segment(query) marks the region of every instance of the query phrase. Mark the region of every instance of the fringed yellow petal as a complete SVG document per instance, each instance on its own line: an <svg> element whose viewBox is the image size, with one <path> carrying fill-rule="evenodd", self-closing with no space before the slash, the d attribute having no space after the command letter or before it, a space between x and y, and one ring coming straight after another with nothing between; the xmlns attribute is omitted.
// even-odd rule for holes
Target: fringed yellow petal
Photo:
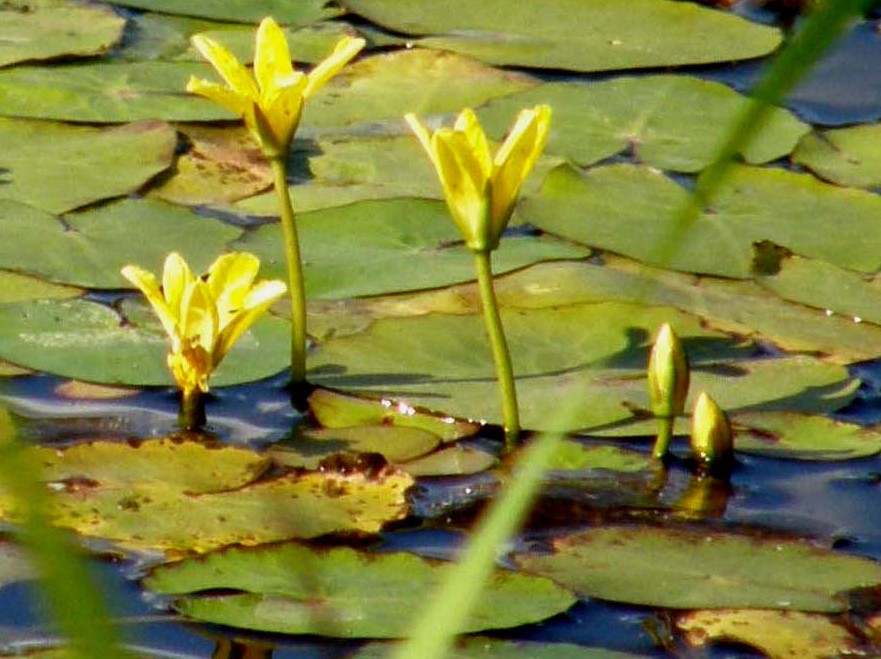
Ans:
<svg viewBox="0 0 881 659"><path fill-rule="evenodd" d="M408 113L404 115L404 119L411 129L428 155L433 163L436 159L431 140L431 134L426 127L418 118L414 113Z"/></svg>
<svg viewBox="0 0 881 659"><path fill-rule="evenodd" d="M259 108L271 132L278 147L279 151L286 152L299 124L303 107L303 97L302 90L306 83L304 75L295 72L291 86L276 88L270 97L262 99Z"/></svg>
<svg viewBox="0 0 881 659"><path fill-rule="evenodd" d="M197 278L185 292L181 304L181 315L180 319L181 333L187 343L192 346L200 345L208 354L212 351L218 333L218 315L216 306L205 281Z"/></svg>
<svg viewBox="0 0 881 659"><path fill-rule="evenodd" d="M214 67L231 89L244 97L256 98L258 94L257 86L253 77L246 67L240 63L236 57L222 45L203 35L198 34L191 37L191 43L208 62Z"/></svg>
<svg viewBox="0 0 881 659"><path fill-rule="evenodd" d="M308 73L308 81L302 95L307 99L323 86L363 49L366 43L364 39L345 36L337 43L333 52Z"/></svg>
<svg viewBox="0 0 881 659"><path fill-rule="evenodd" d="M170 309L175 310L179 322L180 316L179 311L181 307L183 298L187 290L196 278L185 261L178 253L172 252L166 258L163 269L162 285L165 301Z"/></svg>
<svg viewBox="0 0 881 659"><path fill-rule="evenodd" d="M221 361L232 346L267 309L286 292L287 286L279 280L270 280L259 283L248 292L242 307L239 311L222 330L214 349L213 360L216 365Z"/></svg>
<svg viewBox="0 0 881 659"><path fill-rule="evenodd" d="M469 153L463 135L450 130L436 132L432 138L432 148L447 203L453 217L469 248L475 250L482 250L485 246L485 227L487 219L487 201L483 186L479 178L482 174L475 158Z"/></svg>
<svg viewBox="0 0 881 659"><path fill-rule="evenodd" d="M243 307L248 293L256 277L260 264L258 258L252 254L246 253L234 253L221 256L210 266L206 283L208 288L209 294L215 302L219 325L220 332Z"/></svg>
<svg viewBox="0 0 881 659"><path fill-rule="evenodd" d="M143 293L154 310L168 336L173 340L177 337L177 316L176 311L169 307L160 289L159 283L154 275L134 265L127 265L121 271L122 275L139 289Z"/></svg>
<svg viewBox="0 0 881 659"><path fill-rule="evenodd" d="M461 112L454 125L454 130L463 134L466 139L472 154L479 164L484 179L488 179L491 175L493 170L493 162L487 138L473 110L466 108Z"/></svg>
<svg viewBox="0 0 881 659"><path fill-rule="evenodd" d="M277 80L282 84L294 74L288 44L284 33L277 23L270 17L266 17L261 22L256 33L254 63L254 72L261 95L277 87Z"/></svg>
<svg viewBox="0 0 881 659"><path fill-rule="evenodd" d="M200 95L228 109L232 112L240 117L244 117L253 101L250 97L242 95L234 90L215 83L193 77L191 77L187 84L186 91Z"/></svg>

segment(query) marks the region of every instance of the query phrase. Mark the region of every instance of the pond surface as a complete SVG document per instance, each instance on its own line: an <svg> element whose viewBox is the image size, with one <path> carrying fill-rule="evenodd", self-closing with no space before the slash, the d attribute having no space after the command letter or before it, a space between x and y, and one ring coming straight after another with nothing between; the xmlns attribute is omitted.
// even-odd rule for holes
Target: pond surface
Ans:
<svg viewBox="0 0 881 659"><path fill-rule="evenodd" d="M881 129L881 39L876 18L860 21L787 100L713 205L681 239L676 254L656 254L687 188L707 165L743 98L776 45L773 12L740 1L730 10L695 9L694 34L730 35L709 43L674 27L691 4L641 0L639 10L672 47L630 47L655 38L612 9L610 29L597 19L598 44L572 37L563 0L533 20L501 1L455 25L425 2L349 1L343 9L316 2L179 7L172 2L88 6L14 0L0 9L13 41L57 43L57 50L0 49L0 129L8 146L0 158L0 395L27 443L37 448L59 501L58 524L79 533L95 555L92 568L133 651L148 657L349 657L370 639L400 636L395 621L376 633L284 628L294 616L270 590L266 614L205 611L212 597L248 589L208 580L175 592L164 580L180 577L161 563L201 553L238 574L249 559L270 573L278 550L316 561L343 556L452 558L508 473L512 457L502 458L496 392L468 256L447 216L435 175L400 118L407 111L441 120L470 104L495 138L501 138L518 108L545 102L554 107L554 131L494 263L527 429L577 432L555 459L532 517L500 562L516 572L552 576L531 582L525 599L542 600L518 622L488 624L467 656L808 656L767 637L822 635L817 656L878 652L881 543L881 431L881 291ZM255 22L270 11L286 22L296 59L311 67L343 34L365 34L369 51L308 107L294 147L290 188L303 236L312 343L308 378L319 387L308 418L292 410L286 384L287 309L281 304L236 347L212 381L205 433L180 433L159 325L117 272L128 262L156 271L167 252L178 249L200 270L226 249L252 251L263 260L262 277L282 277L284 266L269 170L232 116L183 92L188 75L210 76L186 39L206 31L246 59ZM694 477L682 418L664 478L648 461L655 426L648 417L644 372L649 342L662 321L674 323L692 359L692 395L709 390L735 422L737 463L729 482ZM52 646L35 586L12 558L0 595L0 654ZM302 513L265 493L275 487L294 499L333 488L345 520L322 498ZM690 616L720 609L749 616L746 637ZM640 547L649 571L641 592L614 590L601 576L641 574ZM441 568L427 560L414 580L418 604ZM636 561L602 567L606 530L612 558L636 541ZM776 551L788 558L792 576L763 576ZM254 517L261 504L299 521L294 527ZM357 463L329 456L340 450L382 453ZM718 555L689 552L708 543L732 547ZM152 522L186 514L182 529ZM416 606L377 598L376 608ZM193 512L201 506L220 511L216 520ZM787 612L766 621L755 610ZM500 587L499 601L520 605ZM394 508L381 514L367 500ZM487 420L484 427L451 418Z"/></svg>

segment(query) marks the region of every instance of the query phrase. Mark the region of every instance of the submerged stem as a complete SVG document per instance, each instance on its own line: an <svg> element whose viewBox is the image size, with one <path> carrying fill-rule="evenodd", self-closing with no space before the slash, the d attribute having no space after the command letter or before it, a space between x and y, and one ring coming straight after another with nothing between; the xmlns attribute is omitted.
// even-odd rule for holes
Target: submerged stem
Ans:
<svg viewBox="0 0 881 659"><path fill-rule="evenodd" d="M502 404L506 444L510 449L518 439L520 432L519 410L511 360L498 309L498 305L493 286L493 279L491 263L491 251L481 251L474 254L487 334L490 342L495 364L496 374L500 389Z"/></svg>
<svg viewBox="0 0 881 659"><path fill-rule="evenodd" d="M202 393L198 388L190 390L182 389L181 394L180 408L178 417L180 426L182 430L195 430L204 426L206 422L205 403Z"/></svg>
<svg viewBox="0 0 881 659"><path fill-rule="evenodd" d="M298 236L295 221L295 215L287 186L287 172L286 157L271 158L274 181L274 185L279 201L281 222L283 233L288 279L288 287L291 305L291 384L296 389L306 383L306 302L304 281Z"/></svg>

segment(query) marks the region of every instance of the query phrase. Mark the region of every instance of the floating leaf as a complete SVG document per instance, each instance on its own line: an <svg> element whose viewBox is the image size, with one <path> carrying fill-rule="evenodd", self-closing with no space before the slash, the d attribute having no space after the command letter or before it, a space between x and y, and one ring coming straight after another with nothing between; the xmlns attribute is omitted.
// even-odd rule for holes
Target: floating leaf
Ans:
<svg viewBox="0 0 881 659"><path fill-rule="evenodd" d="M149 196L179 204L192 205L207 205L233 201L253 195L272 186L273 179L270 165L243 126L219 128L189 125L182 129L190 143L190 149L177 158L172 175L149 191ZM278 215L277 196L271 194L276 204L271 214Z"/></svg>
<svg viewBox="0 0 881 659"><path fill-rule="evenodd" d="M770 457L806 460L831 461L855 459L878 454L881 450L881 430L836 420L825 416L779 412L755 412L751 413L738 413L733 419L736 435L735 447L738 451Z"/></svg>
<svg viewBox="0 0 881 659"><path fill-rule="evenodd" d="M676 620L676 627L684 633L686 641L693 647L702 647L713 642L748 644L770 659L785 659L795 657L802 659L818 659L863 654L860 650L860 643L846 627L824 615L787 611L746 609L735 610L697 611L685 614Z"/></svg>
<svg viewBox="0 0 881 659"><path fill-rule="evenodd" d="M828 612L847 610L845 590L881 585L881 566L870 560L829 551L803 541L783 540L710 531L664 528L615 526L595 529L556 539L552 554L518 554L514 560L521 568L551 577L585 595L612 601L668 608L758 608Z"/></svg>
<svg viewBox="0 0 881 659"><path fill-rule="evenodd" d="M62 0L6 0L0 8L0 31L3 35L0 41L0 66L26 61L51 59L67 56L87 56L103 54L122 38L125 20L109 8L95 5L88 6L66 2Z"/></svg>
<svg viewBox="0 0 881 659"><path fill-rule="evenodd" d="M457 444L443 448L423 457L399 465L400 468L415 477L454 476L470 475L490 469L498 463L498 458L493 454L474 446Z"/></svg>
<svg viewBox="0 0 881 659"><path fill-rule="evenodd" d="M491 101L479 114L492 134L501 136L518 108L547 103L553 107L553 129L547 148L548 152L564 156L580 165L588 165L629 149L637 160L659 168L687 172L697 172L712 162L728 134L728 128L749 101L723 84L685 76L655 75L639 77L624 77L593 83L547 83L536 88ZM749 163L762 163L788 155L809 128L786 110L773 111L760 137L752 141L742 155Z"/></svg>
<svg viewBox="0 0 881 659"><path fill-rule="evenodd" d="M373 426L367 425L341 428L307 429L291 444L278 446L272 451L272 457L281 464L288 466L316 469L321 461L337 453L379 453L388 461L394 463L408 461L429 453L440 444L439 438L429 431L401 426Z"/></svg>
<svg viewBox="0 0 881 659"><path fill-rule="evenodd" d="M166 123L151 121L107 129L42 122L0 119L0 138L5 146L0 158L0 199L13 199L57 214L106 198L125 195L135 190L171 164L177 139L174 129Z"/></svg>
<svg viewBox="0 0 881 659"><path fill-rule="evenodd" d="M211 0L112 0L111 4L171 14L179 14L231 22L256 23L267 15L277 16L283 25L305 25L338 15L341 11L328 5L327 0L264 0L258 4L245 0L225 0L221 3Z"/></svg>
<svg viewBox="0 0 881 659"><path fill-rule="evenodd" d="M464 246L443 202L413 199L398 199L382 201L369 201L302 214L297 219L301 245L305 260L304 267L307 294L312 298L341 298L437 287L475 278L473 256ZM524 236L506 240L495 255L495 271L503 272L547 259L578 258L588 255L589 251L549 238ZM285 278L284 245L279 224L261 226L234 243L233 248L254 253L261 259L263 276Z"/></svg>
<svg viewBox="0 0 881 659"><path fill-rule="evenodd" d="M648 409L645 381L646 344L660 322L672 322L695 360L694 391L708 390L724 409L760 406L776 409L837 409L851 399L856 383L843 368L806 357L729 363L730 359L745 356L725 338L701 329L698 319L666 309L611 303L602 303L529 310L503 310L503 319L514 363L524 427L540 430L557 429L558 414L571 407L576 409L566 431L626 421L632 415L626 404ZM325 339L311 357L310 380L327 386L362 392L380 393L396 400L466 418L499 421L497 383L480 316L432 315L379 319L359 333Z"/></svg>
<svg viewBox="0 0 881 659"><path fill-rule="evenodd" d="M359 425L371 424L385 426L399 426L420 429L432 433L444 442L448 442L473 435L479 430L479 424L470 421L432 414L392 400L367 398L321 388L317 388L309 397L309 409L319 424L327 428L344 428Z"/></svg>
<svg viewBox="0 0 881 659"><path fill-rule="evenodd" d="M232 548L198 559L157 567L144 582L149 589L168 595L178 595L172 605L183 614L209 622L265 631L353 638L382 638L406 636L411 621L409 613L420 608L446 575L452 564L403 553L367 553L344 547L316 549L289 543L272 547L249 549ZM567 609L576 601L569 592L546 579L498 569L487 583L474 610L461 631L465 633L487 629L507 628L540 621ZM198 592L216 590L243 592L200 596Z"/></svg>
<svg viewBox="0 0 881 659"><path fill-rule="evenodd" d="M811 133L803 137L792 157L793 161L808 168L824 179L841 185L865 188L875 188L881 186L881 125L861 125L840 129Z"/></svg>
<svg viewBox="0 0 881 659"><path fill-rule="evenodd" d="M881 213L881 198L871 193L824 184L809 175L768 168L734 167L727 181L713 201L712 207L678 234L678 219L689 193L660 172L644 167L616 165L593 169L584 176L568 168L558 168L549 175L540 196L525 199L520 208L522 218L546 230L582 243L630 256L653 265L687 271L741 278L750 277L754 242L768 240L798 254L862 272L875 272L881 265L881 232L877 232L877 219Z"/></svg>
<svg viewBox="0 0 881 659"><path fill-rule="evenodd" d="M412 49L371 56L349 65L311 98L304 112L304 125L318 128L341 127L372 120L387 119L399 120L407 111L423 115L457 111L464 106L478 106L492 98L523 90L537 84L535 79L523 74L501 71L457 54L417 49Z"/></svg>
<svg viewBox="0 0 881 659"><path fill-rule="evenodd" d="M22 66L0 70L0 107L3 115L30 118L92 123L122 123L142 120L203 121L233 118L227 111L206 99L188 95L183 91L190 76L201 72L201 68L193 62L156 62L77 64L55 67Z"/></svg>
<svg viewBox="0 0 881 659"><path fill-rule="evenodd" d="M54 216L16 202L0 200L0 267L45 277L53 281L81 286L116 289L131 286L119 274L120 268L131 263L150 269L159 269L168 252L180 251L196 271L202 271L226 248L226 243L241 234L241 230L182 208L152 200L127 200L68 215L61 221Z"/></svg>
<svg viewBox="0 0 881 659"><path fill-rule="evenodd" d="M780 42L779 31L752 23L738 17L687 3L669 2L665 0L631 0L625 4L612 0L547 0L539 4L527 3L487 2L476 4L461 0L440 4L425 0L344 0L345 7L393 31L417 35L437 35L420 41L423 45L462 52L495 64L587 71L645 68L728 61L762 56L772 51ZM586 31L572 30L579 25L591 27Z"/></svg>
<svg viewBox="0 0 881 659"><path fill-rule="evenodd" d="M0 303L18 302L27 300L44 299L67 299L80 296L84 291L75 287L53 283L34 277L4 270L0 270Z"/></svg>
<svg viewBox="0 0 881 659"><path fill-rule="evenodd" d="M267 467L266 457L251 451L235 448L212 449L198 443L162 440L134 445L109 442L93 442L64 449L33 449L45 469L43 476L54 481L52 521L59 526L71 528L84 535L110 540L127 547L182 552L202 552L228 544L254 545L289 538L308 538L340 531L378 532L385 522L401 518L407 509L404 493L414 482L406 474L381 466L370 471L286 473L267 480L255 480ZM0 499L0 508L7 519L17 519L17 512Z"/></svg>
<svg viewBox="0 0 881 659"><path fill-rule="evenodd" d="M546 467L549 470L578 471L590 469L600 469L628 473L641 471L647 468L651 463L649 456L643 453L615 446L589 445L573 440L564 440L559 445L555 453L550 459Z"/></svg>
<svg viewBox="0 0 881 659"><path fill-rule="evenodd" d="M172 385L173 381L166 367L167 342L158 321L144 305L138 305L141 311L136 323L132 321L134 314L128 314L129 323L124 323L118 313L107 306L83 300L64 301L38 300L37 301L0 305L0 355L14 364L57 375L92 382L120 385ZM257 322L239 341L212 377L211 386L222 386L261 379L277 373L285 367L285 348L289 346L289 323L276 318L266 317Z"/></svg>

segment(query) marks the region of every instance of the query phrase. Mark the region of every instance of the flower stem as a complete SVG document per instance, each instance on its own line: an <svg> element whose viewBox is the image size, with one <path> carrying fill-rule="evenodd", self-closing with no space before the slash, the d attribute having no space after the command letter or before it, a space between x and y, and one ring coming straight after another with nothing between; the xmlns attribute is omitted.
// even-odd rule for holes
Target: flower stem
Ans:
<svg viewBox="0 0 881 659"><path fill-rule="evenodd" d="M491 263L491 252L487 251L474 252L486 328L494 359L497 379L499 384L502 402L506 446L511 449L520 435L519 410L511 360L498 309L498 305L493 286L493 279Z"/></svg>
<svg viewBox="0 0 881 659"><path fill-rule="evenodd" d="M178 417L181 430L195 430L204 426L206 422L205 405L201 390L197 388L190 390L181 389L181 394L180 407Z"/></svg>
<svg viewBox="0 0 881 659"><path fill-rule="evenodd" d="M306 383L306 302L304 281L298 236L295 221L295 215L287 186L287 168L285 155L270 159L274 177L274 185L279 201L288 277L288 284L291 306L291 384L296 389Z"/></svg>
<svg viewBox="0 0 881 659"><path fill-rule="evenodd" d="M672 438L674 423L675 419L671 416L657 417L659 426L657 436L652 453L652 458L660 460L667 454L669 445Z"/></svg>

